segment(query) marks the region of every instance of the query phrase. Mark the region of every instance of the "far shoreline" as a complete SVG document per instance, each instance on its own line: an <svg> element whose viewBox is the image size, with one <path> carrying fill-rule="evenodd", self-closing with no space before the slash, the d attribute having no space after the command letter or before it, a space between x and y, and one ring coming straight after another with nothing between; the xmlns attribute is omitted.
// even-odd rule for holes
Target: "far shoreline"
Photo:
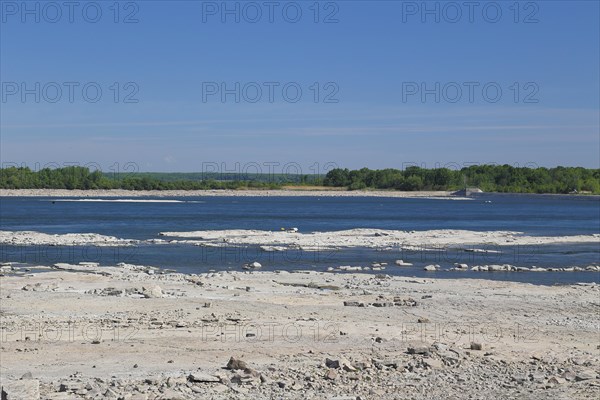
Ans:
<svg viewBox="0 0 600 400"><path fill-rule="evenodd" d="M121 189L99 190L95 189L85 190L78 189L74 190L60 189L0 189L0 197L82 197L86 198L93 197L219 197L231 196L236 197L381 197L404 198L452 198L456 199L465 197L453 195L453 191L413 191L409 192L378 190L361 190L353 191L345 190L283 189L242 189L188 190L125 190Z"/></svg>
<svg viewBox="0 0 600 400"><path fill-rule="evenodd" d="M417 191L371 190L350 190L339 188L320 188L248 189L223 189L201 190L135 190L113 189L91 189L87 190L79 189L0 189L0 198L7 197L50 197L93 198L97 197L120 198L161 197L369 197L392 198L425 198L462 200L477 198L458 194L454 191ZM486 192L480 194L507 195L516 195L561 197L592 198L600 199L600 195L592 194L529 193Z"/></svg>

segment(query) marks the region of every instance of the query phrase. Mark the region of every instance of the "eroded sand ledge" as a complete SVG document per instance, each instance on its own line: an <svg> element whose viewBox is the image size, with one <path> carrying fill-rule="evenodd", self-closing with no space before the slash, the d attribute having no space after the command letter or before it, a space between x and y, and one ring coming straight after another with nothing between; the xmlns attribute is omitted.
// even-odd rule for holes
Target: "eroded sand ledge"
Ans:
<svg viewBox="0 0 600 400"><path fill-rule="evenodd" d="M545 287L519 283L476 280L437 280L357 274L337 274L306 272L224 272L194 275L162 274L148 267L128 265L110 267L60 265L57 271L29 275L0 277L2 343L0 377L7 390L37 390L43 398L76 397L100 399L131 395L133 399L202 398L227 399L261 398L304 399L393 399L470 398L593 399L600 388L599 285ZM223 370L231 356L244 360L248 369ZM233 362L230 367L244 367L239 363Z"/></svg>

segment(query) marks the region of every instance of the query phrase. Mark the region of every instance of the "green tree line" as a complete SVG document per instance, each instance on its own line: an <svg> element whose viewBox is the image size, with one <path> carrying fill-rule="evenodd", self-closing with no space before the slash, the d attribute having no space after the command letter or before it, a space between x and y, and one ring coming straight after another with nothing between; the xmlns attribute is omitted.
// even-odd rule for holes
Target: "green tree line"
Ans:
<svg viewBox="0 0 600 400"><path fill-rule="evenodd" d="M325 177L304 175L287 177L279 175L276 180L269 174L255 174L236 180L212 179L212 175L205 179L200 179L197 174L192 176L172 174L148 173L134 173L106 174L83 167L73 166L62 168L33 171L25 167L13 167L0 169L0 189L117 189L140 190L195 190L218 189L278 189L287 184L323 185L350 189L381 189L411 191L422 190L458 190L466 186L479 188L487 192L542 193L570 193L574 191L600 194L600 169L588 169L577 167L535 168L520 168L507 165L477 165L455 170L443 168L431 169L412 167L402 170L394 169L372 170L365 168L359 170L337 169L329 171Z"/></svg>
<svg viewBox="0 0 600 400"><path fill-rule="evenodd" d="M372 170L365 168L359 170L335 169L328 172L324 180L324 186L345 187L351 190L364 189L390 189L407 191L426 190L459 190L467 186L480 188L484 191L490 192L533 193L555 193L588 192L600 194L600 169L587 169L579 167L534 168L518 167L507 165L477 165L463 168L459 170L451 170L446 168L428 169L417 167L410 167L403 170L394 169Z"/></svg>
<svg viewBox="0 0 600 400"><path fill-rule="evenodd" d="M220 189L274 189L279 188L280 184L266 181L250 180L229 180L225 181L210 179L201 180L181 179L174 179L169 175L169 179L161 179L157 176L147 175L143 173L132 173L104 174L99 171L91 171L86 167L70 166L65 168L49 169L43 169L39 171L33 171L26 167L13 167L0 169L0 188L7 189L81 189L85 190L92 189L160 190L197 190Z"/></svg>

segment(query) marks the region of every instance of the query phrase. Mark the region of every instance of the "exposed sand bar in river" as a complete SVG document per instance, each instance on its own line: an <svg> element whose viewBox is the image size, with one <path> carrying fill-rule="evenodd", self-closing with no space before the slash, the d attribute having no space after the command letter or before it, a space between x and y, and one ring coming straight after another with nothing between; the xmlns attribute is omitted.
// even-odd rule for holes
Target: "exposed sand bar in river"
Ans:
<svg viewBox="0 0 600 400"><path fill-rule="evenodd" d="M537 245L567 243L600 243L600 234L564 236L528 236L519 232L503 231L488 231L484 232L461 230L406 231L374 229L352 229L340 231L303 233L299 232L248 230L219 230L180 232L160 232L161 238L150 238L146 240L136 240L90 233L49 234L31 231L0 231L0 244L21 245L59 245L128 246L138 244L156 244L185 243L202 246L259 245L269 247L297 248L306 250L324 248L335 248L356 247L385 249L403 247L436 248L462 245L466 246L477 245L497 246L516 245Z"/></svg>
<svg viewBox="0 0 600 400"><path fill-rule="evenodd" d="M247 230L222 230L186 232L161 232L162 236L192 239L198 239L192 243L214 245L220 244L225 245L237 244L244 245L263 245L286 246L298 248L339 247L355 247L382 248L404 246L416 246L423 247L430 246L441 247L461 245L491 245L496 246L571 243L600 243L600 234L564 236L528 236L519 232L503 231L494 231L442 230L410 231L371 229L352 229L340 231L303 233L299 232Z"/></svg>

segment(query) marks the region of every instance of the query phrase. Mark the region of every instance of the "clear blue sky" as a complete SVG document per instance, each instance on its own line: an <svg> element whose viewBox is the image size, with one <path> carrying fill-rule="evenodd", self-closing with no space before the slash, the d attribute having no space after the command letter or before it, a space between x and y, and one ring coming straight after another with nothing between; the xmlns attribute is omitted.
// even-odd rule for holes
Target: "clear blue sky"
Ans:
<svg viewBox="0 0 600 400"><path fill-rule="evenodd" d="M26 2L33 13L23 10L22 2L2 2L0 65L2 86L0 155L3 163L98 163L103 170L116 163L134 162L141 171L201 171L203 163L225 163L225 168L235 169L235 163L298 163L307 174L311 165L331 162L343 167L400 168L410 162L428 166L491 162L523 165L600 167L599 1L554 1L520 2L517 16L513 1L481 2L470 12L460 0L461 16L446 2L427 2L429 8L439 7L439 23L434 14L422 14L422 2L366 1L320 2L317 20L313 1L281 2L274 9L272 22L265 2L227 2L231 10L240 5L239 24L235 15L221 15L221 2L181 1L121 2L118 16L112 8L113 1L92 3L83 11L84 2L71 11L63 6L60 17L48 2ZM206 91L215 88L211 82L224 83L231 89L240 82L240 101ZM295 104L283 99L282 87L290 81L302 89L302 97ZM439 103L433 93L421 98L421 83L432 89L440 83ZM38 104L33 93L23 96L22 88L35 91L36 82L40 83ZM276 82L272 103L265 82ZM95 86L102 90L102 99L92 104ZM136 90L137 103L124 102L125 96ZM83 97L82 86L92 83L87 99ZM67 82L76 82L70 102ZM465 82L474 82L472 102ZM262 96L253 104L257 86L262 86ZM492 102L497 86L503 90L497 102ZM292 23L297 9L303 12L298 22ZM97 23L92 23L99 8L103 12ZM287 92L290 98L295 97L295 86ZM114 82L120 85L116 103ZM316 103L314 82L320 87ZM464 89L457 101L457 85ZM63 89L57 100L56 84ZM257 17L255 4L263 14ZM487 98L482 89L487 83Z"/></svg>

